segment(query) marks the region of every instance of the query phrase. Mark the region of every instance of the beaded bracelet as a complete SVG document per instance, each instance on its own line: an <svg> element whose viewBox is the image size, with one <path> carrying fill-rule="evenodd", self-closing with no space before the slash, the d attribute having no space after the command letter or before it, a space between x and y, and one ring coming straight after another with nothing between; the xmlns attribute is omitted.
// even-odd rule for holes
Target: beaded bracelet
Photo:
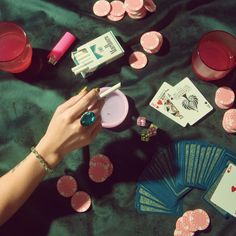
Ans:
<svg viewBox="0 0 236 236"><path fill-rule="evenodd" d="M54 170L52 169L48 166L48 164L43 158L37 151L35 148L36 147L31 147L31 150L34 155L35 153L35 156L39 161L42 165L46 172L50 173Z"/></svg>

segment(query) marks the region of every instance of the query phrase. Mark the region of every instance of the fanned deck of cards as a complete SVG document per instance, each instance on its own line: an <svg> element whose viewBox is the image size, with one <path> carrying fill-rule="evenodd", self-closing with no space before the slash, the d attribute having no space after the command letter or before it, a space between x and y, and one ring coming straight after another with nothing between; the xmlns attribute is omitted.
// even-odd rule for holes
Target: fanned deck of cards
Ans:
<svg viewBox="0 0 236 236"><path fill-rule="evenodd" d="M193 125L209 113L213 108L210 104L196 87L190 79L186 77L176 85L174 87L169 84L165 82L163 83L151 101L149 105L166 116L179 124L183 127L186 127L187 124Z"/></svg>
<svg viewBox="0 0 236 236"><path fill-rule="evenodd" d="M231 163L236 163L236 154L233 153L218 145L212 144L206 142L191 140L179 141L172 144L159 150L144 170L138 181L136 193L135 206L138 211L144 213L156 213L178 215L183 214L183 206L182 202L185 195L194 188L207 190L203 197L207 201L222 214L225 216L229 214L236 216L236 201L231 200L230 204L225 197L228 193L230 199L236 199L236 166ZM228 189L224 192L227 187L225 176L227 174ZM233 209L229 210L230 205Z"/></svg>

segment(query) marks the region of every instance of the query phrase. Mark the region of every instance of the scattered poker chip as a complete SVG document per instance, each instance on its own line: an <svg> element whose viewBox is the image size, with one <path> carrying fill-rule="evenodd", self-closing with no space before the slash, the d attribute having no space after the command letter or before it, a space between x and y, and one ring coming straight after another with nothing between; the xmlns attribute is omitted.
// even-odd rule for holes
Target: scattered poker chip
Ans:
<svg viewBox="0 0 236 236"><path fill-rule="evenodd" d="M144 53L137 51L133 52L129 57L129 63L132 68L136 69L140 69L144 68L147 64L148 60L147 61L147 57Z"/></svg>
<svg viewBox="0 0 236 236"><path fill-rule="evenodd" d="M143 11L137 14L135 14L137 13L133 14L129 12L127 12L127 13L130 18L138 20L138 19L142 19L146 16L147 12L145 8Z"/></svg>
<svg viewBox="0 0 236 236"><path fill-rule="evenodd" d="M182 219L183 221L183 227L185 231L196 232L197 230L197 228L195 224L191 221L191 216L193 215L191 215L193 211L186 211L183 215Z"/></svg>
<svg viewBox="0 0 236 236"><path fill-rule="evenodd" d="M176 229L181 231L183 228L183 217L179 217L177 221L176 222Z"/></svg>
<svg viewBox="0 0 236 236"><path fill-rule="evenodd" d="M222 125L225 130L230 133L235 133L236 131L236 109L230 109L226 111L223 117Z"/></svg>
<svg viewBox="0 0 236 236"><path fill-rule="evenodd" d="M227 109L231 107L234 103L235 99L235 94L233 90L230 88L225 86L217 89L215 96L215 102L218 107L222 109Z"/></svg>
<svg viewBox="0 0 236 236"><path fill-rule="evenodd" d="M152 32L147 32L145 33L141 36L140 43L142 46L144 48L148 50L153 50L157 48L159 44L160 41L156 34Z"/></svg>
<svg viewBox="0 0 236 236"><path fill-rule="evenodd" d="M107 18L110 20L116 22L114 21L119 21L123 19L125 15L124 15L117 17L110 14L106 16L108 17Z"/></svg>
<svg viewBox="0 0 236 236"><path fill-rule="evenodd" d="M103 167L108 169L111 163L109 158L106 156L102 154L98 154L94 156L93 156L90 161L89 164L90 167L94 167L98 164L96 163L99 163L103 165L105 166Z"/></svg>
<svg viewBox="0 0 236 236"><path fill-rule="evenodd" d="M62 195L64 197L71 197L77 190L77 183L75 179L71 176L67 175L60 177L57 182L57 190L61 196Z"/></svg>
<svg viewBox="0 0 236 236"><path fill-rule="evenodd" d="M207 229L210 223L210 219L209 216L206 211L205 211L201 209L197 209L193 211L192 210L190 219L191 223L195 225L197 230L203 230Z"/></svg>
<svg viewBox="0 0 236 236"><path fill-rule="evenodd" d="M125 8L124 3L118 0L115 0L110 3L111 4L111 8L110 15L117 17L125 16L124 15L126 11Z"/></svg>
<svg viewBox="0 0 236 236"><path fill-rule="evenodd" d="M156 5L153 1L154 0L145 0L144 2L144 6L147 11L152 13L156 11L157 10L157 6Z"/></svg>
<svg viewBox="0 0 236 236"><path fill-rule="evenodd" d="M101 183L105 181L109 176L109 169L104 167L104 165L102 165L98 163L97 162L96 166L93 166L89 168L89 173L88 173L91 180L97 183Z"/></svg>
<svg viewBox="0 0 236 236"><path fill-rule="evenodd" d="M110 13L111 9L111 6L109 2L105 0L99 0L98 2L97 0L93 6L93 10L94 14L100 17L102 17L106 16Z"/></svg>
<svg viewBox="0 0 236 236"><path fill-rule="evenodd" d="M78 191L80 192L77 192L72 196L71 201L71 205L73 209L77 212L81 213L86 211L90 208L91 204L91 199L89 195L87 195L89 194L83 191Z"/></svg>
<svg viewBox="0 0 236 236"><path fill-rule="evenodd" d="M137 125L143 127L145 127L147 122L146 117L139 116L137 119Z"/></svg>
<svg viewBox="0 0 236 236"><path fill-rule="evenodd" d="M125 2L124 3L127 11L134 12L140 11L142 9L144 5L144 1L142 0L125 0Z"/></svg>

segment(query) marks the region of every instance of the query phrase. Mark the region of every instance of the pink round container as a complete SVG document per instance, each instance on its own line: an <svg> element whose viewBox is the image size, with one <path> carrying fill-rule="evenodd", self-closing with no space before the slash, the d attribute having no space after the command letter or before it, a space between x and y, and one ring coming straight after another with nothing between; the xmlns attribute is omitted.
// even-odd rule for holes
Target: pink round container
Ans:
<svg viewBox="0 0 236 236"><path fill-rule="evenodd" d="M119 126L125 119L128 113L129 106L128 101L126 97L120 90L116 90L110 94L105 98L105 103L101 111L102 127L107 128L113 128ZM111 87L102 87L104 88L100 88L100 93L101 93L110 88Z"/></svg>

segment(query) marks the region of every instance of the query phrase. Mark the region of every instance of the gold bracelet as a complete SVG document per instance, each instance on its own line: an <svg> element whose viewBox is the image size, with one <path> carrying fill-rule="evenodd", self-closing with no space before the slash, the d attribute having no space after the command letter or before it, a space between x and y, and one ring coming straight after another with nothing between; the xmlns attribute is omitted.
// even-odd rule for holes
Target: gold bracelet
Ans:
<svg viewBox="0 0 236 236"><path fill-rule="evenodd" d="M35 156L39 161L45 170L45 171L49 173L53 172L53 169L50 168L48 164L43 158L37 151L35 148L36 147L31 147L31 150L34 155L35 153Z"/></svg>

